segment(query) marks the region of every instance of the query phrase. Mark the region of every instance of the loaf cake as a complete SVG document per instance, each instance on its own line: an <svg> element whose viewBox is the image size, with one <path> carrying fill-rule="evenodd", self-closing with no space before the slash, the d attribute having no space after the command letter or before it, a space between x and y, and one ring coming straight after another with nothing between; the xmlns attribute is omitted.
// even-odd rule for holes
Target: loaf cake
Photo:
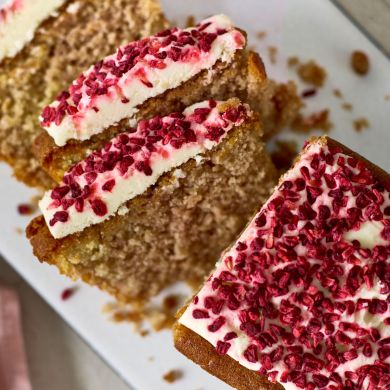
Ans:
<svg viewBox="0 0 390 390"><path fill-rule="evenodd" d="M13 168L15 176L26 183L33 186L49 188L53 182L47 174L42 170L33 154L32 145L40 130L39 115L43 107L54 99L62 89L66 88L76 76L92 63L113 52L115 48L128 42L150 35L167 27L167 23L162 15L158 0L10 0L0 9L0 159L9 163Z"/></svg>
<svg viewBox="0 0 390 390"><path fill-rule="evenodd" d="M320 137L309 141L293 166L282 178L274 192L235 243L223 254L214 271L200 291L180 313L174 334L176 348L203 368L238 389L388 389L390 384L390 311L389 304L390 282L390 178L388 174L341 144L327 137Z"/></svg>
<svg viewBox="0 0 390 390"><path fill-rule="evenodd" d="M174 281L202 278L212 269L215 258L243 227L250 216L267 196L275 183L276 173L262 142L263 135L258 117L248 106L235 99L224 102L207 100L188 107L182 112L140 120L136 128L129 127L99 149L92 151L83 159L68 169L59 186L45 193L40 205L43 215L33 220L27 228L27 235L39 260L56 265L62 273L98 286L114 295L120 300L129 302L146 300Z"/></svg>
<svg viewBox="0 0 390 390"><path fill-rule="evenodd" d="M165 115L172 111L179 111L196 102L210 98L223 100L235 96L251 104L251 107L260 112L267 135L271 134L284 125L296 112L296 103L292 97L291 85L279 85L267 80L263 64L257 54L245 52L246 39L244 34L234 26L231 20L223 15L217 15L203 21L196 26L185 29L172 28L140 41L131 43L119 48L115 54L109 56L88 69L75 80L68 89L59 94L56 101L43 109L41 116L41 123L44 129L35 142L34 149L40 163L53 179L60 181L65 171L71 166L82 159L88 151L98 149L108 140L121 132L134 119L149 118L155 115Z"/></svg>

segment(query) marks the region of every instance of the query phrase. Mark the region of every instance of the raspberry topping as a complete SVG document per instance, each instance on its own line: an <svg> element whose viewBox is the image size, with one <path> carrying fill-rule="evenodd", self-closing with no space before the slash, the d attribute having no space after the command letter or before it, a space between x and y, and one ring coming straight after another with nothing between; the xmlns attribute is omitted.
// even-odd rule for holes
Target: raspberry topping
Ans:
<svg viewBox="0 0 390 390"><path fill-rule="evenodd" d="M219 354L227 354L246 367L267 376L271 382L277 381L291 388L312 389L386 389L390 382L390 243L389 226L390 188L379 181L363 162L345 154L338 148L327 145L320 139L307 146L300 160L284 177L282 182L233 247L225 253L216 270L180 319L181 323L199 334L213 344Z"/></svg>
<svg viewBox="0 0 390 390"><path fill-rule="evenodd" d="M227 63L231 61L236 50L242 49L245 44L245 38L239 31L234 29L231 21L225 15L217 15L185 30L174 28L159 33L154 36L131 43L119 48L116 53L107 57L79 76L66 91L60 93L55 102L44 108L41 114L41 124L53 138L57 145L62 146L70 139L85 140L98 133L108 126L125 118L131 118L137 111L137 106L147 100L179 85L205 69L209 69L219 60Z"/></svg>
<svg viewBox="0 0 390 390"><path fill-rule="evenodd" d="M106 144L102 149L93 152L83 160L72 167L64 176L61 184L45 194L40 206L50 230L56 239L82 230L86 227L101 222L114 214L123 203L141 194L150 186L154 184L162 174L217 145L234 126L238 126L250 115L249 108L235 99L218 105L212 100L199 103L189 107L182 113L173 113L165 117L157 117L140 121L137 128L121 134Z"/></svg>
<svg viewBox="0 0 390 390"><path fill-rule="evenodd" d="M7 18L12 14L19 11L23 6L23 0L11 0L13 1L9 1L6 5L2 6L0 6L0 23L3 22L7 21Z"/></svg>

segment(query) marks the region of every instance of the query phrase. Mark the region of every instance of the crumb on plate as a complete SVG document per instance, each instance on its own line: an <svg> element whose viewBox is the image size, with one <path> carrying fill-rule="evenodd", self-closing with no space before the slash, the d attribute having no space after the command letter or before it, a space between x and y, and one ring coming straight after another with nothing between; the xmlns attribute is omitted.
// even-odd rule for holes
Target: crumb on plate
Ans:
<svg viewBox="0 0 390 390"><path fill-rule="evenodd" d="M336 88L333 90L333 95L339 98L342 98L343 96L342 91L341 93L340 89Z"/></svg>
<svg viewBox="0 0 390 390"><path fill-rule="evenodd" d="M263 39L267 36L267 32L265 31L260 31L256 32L256 37L259 39Z"/></svg>
<svg viewBox="0 0 390 390"><path fill-rule="evenodd" d="M315 88L305 89L301 94L301 97L304 98L312 97L316 95L317 91Z"/></svg>
<svg viewBox="0 0 390 390"><path fill-rule="evenodd" d="M351 111L353 109L353 105L350 103L344 102L341 106L344 110L349 111Z"/></svg>
<svg viewBox="0 0 390 390"><path fill-rule="evenodd" d="M292 56L287 59L287 63L288 67L291 67L292 68L298 65L299 63L299 58L296 56Z"/></svg>
<svg viewBox="0 0 390 390"><path fill-rule="evenodd" d="M307 133L313 130L322 130L325 132L330 130L333 126L332 122L329 119L329 110L325 109L320 111L312 113L307 116L300 114L297 117L294 121L291 126L292 130L299 133Z"/></svg>
<svg viewBox="0 0 390 390"><path fill-rule="evenodd" d="M366 118L362 117L363 118L358 118L353 121L354 128L356 132L360 132L365 129L369 127L370 126L369 122Z"/></svg>
<svg viewBox="0 0 390 390"><path fill-rule="evenodd" d="M317 64L313 59L307 62L299 65L297 72L302 81L309 84L313 85L317 87L322 87L326 79L327 74L324 68Z"/></svg>
<svg viewBox="0 0 390 390"><path fill-rule="evenodd" d="M268 46L268 55L271 63L274 64L276 63L277 59L278 50L277 47L273 46Z"/></svg>
<svg viewBox="0 0 390 390"><path fill-rule="evenodd" d="M183 372L180 370L171 370L169 371L163 375L164 382L165 381L169 383L173 383L183 377Z"/></svg>
<svg viewBox="0 0 390 390"><path fill-rule="evenodd" d="M367 54L359 50L356 50L352 52L350 62L351 62L351 66L355 73L361 76L365 75L369 72L370 64Z"/></svg>
<svg viewBox="0 0 390 390"><path fill-rule="evenodd" d="M21 227L16 227L15 230L18 235L23 235L24 231Z"/></svg>

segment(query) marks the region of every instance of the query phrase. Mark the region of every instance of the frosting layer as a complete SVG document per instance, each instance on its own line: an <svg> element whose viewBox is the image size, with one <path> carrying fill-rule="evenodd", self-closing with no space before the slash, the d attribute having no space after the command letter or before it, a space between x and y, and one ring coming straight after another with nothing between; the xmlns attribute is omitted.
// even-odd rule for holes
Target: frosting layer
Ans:
<svg viewBox="0 0 390 390"><path fill-rule="evenodd" d="M66 0L10 0L0 10L0 61L6 57L13 57L33 38L34 34L40 23L50 16L53 12L63 4Z"/></svg>
<svg viewBox="0 0 390 390"><path fill-rule="evenodd" d="M248 107L234 100L219 104L211 100L190 106L182 113L173 113L163 118L159 117L140 121L137 128L121 134L106 144L103 149L92 153L85 159L71 168L64 177L59 187L45 193L39 205L51 233L57 239L82 230L91 225L99 223L115 214L123 203L143 193L147 188L156 183L159 177L163 174L219 144L231 129L242 124L245 119L251 114Z"/></svg>
<svg viewBox="0 0 390 390"><path fill-rule="evenodd" d="M132 118L137 111L137 106L149 99L184 83L203 70L211 69L218 60L229 64L237 50L242 49L245 45L245 38L242 33L235 29L230 19L223 15L217 15L205 20L195 27L183 30L175 28L164 31L154 36L129 44L118 49L116 53L106 58L85 72L65 91L60 94L55 102L44 108L41 117L41 124L59 146L64 146L69 139L85 140L124 118Z"/></svg>
<svg viewBox="0 0 390 390"><path fill-rule="evenodd" d="M318 141L308 145L301 159L285 176L283 181L234 245L220 260L214 273L189 305L179 322L208 340L220 354L227 354L244 366L267 376L271 382L279 381L286 389L339 389L344 388L381 389L387 388L390 371L390 310L389 305L390 283L390 193L372 174L364 163Z"/></svg>

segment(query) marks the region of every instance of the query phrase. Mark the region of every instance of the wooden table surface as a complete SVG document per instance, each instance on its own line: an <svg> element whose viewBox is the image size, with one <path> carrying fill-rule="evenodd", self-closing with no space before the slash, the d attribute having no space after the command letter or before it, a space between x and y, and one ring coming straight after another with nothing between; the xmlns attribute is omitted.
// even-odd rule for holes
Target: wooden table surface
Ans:
<svg viewBox="0 0 390 390"><path fill-rule="evenodd" d="M6 263L0 257L0 282L10 285L15 287L19 293L22 305L23 325L30 373L34 390L130 390L129 386L124 383L61 319ZM384 51L390 54L390 0L335 0L358 23L363 26L382 47Z"/></svg>

